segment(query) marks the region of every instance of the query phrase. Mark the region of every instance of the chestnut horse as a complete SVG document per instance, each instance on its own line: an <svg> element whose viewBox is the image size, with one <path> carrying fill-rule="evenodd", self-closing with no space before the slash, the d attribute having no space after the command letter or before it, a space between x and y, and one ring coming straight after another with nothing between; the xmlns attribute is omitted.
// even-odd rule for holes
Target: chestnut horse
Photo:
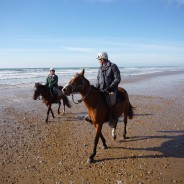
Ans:
<svg viewBox="0 0 184 184"><path fill-rule="evenodd" d="M83 68L82 72L77 74L70 80L68 84L64 86L62 90L64 94L69 96L70 95L76 93L80 93L82 97L83 98L77 102L85 101L84 102L85 106L87 107L88 115L90 118L96 129L96 135L94 141L94 145L92 154L90 155L88 159L88 163L94 162L94 158L96 154L96 150L99 139L100 138L101 138L103 145L103 149L107 149L106 141L103 135L102 134L102 129L103 123L107 121L107 118L110 113L109 114L109 109L106 103L105 97L103 92L98 90L94 86L90 85L89 81L84 77L84 70ZM126 132L127 118L128 116L131 120L132 119L134 114L132 105L130 104L128 94L124 89L119 87L118 90L120 93L124 98L117 103L113 106L113 111L115 112L116 120L114 127L112 130L112 135L115 140L116 138L116 128L118 120L118 119L124 112L124 130L123 137L126 138Z"/></svg>
<svg viewBox="0 0 184 184"><path fill-rule="evenodd" d="M51 107L53 103L58 103L59 105L58 110L58 114L60 114L61 98L63 101L63 107L64 105L63 115L65 112L65 105L69 108L71 108L71 105L67 97L67 96L62 93L62 94L61 96L57 97L53 97L51 93L49 88L46 86L39 83L35 83L33 99L36 100L41 96L43 99L43 103L44 103L48 106L47 117L45 121L47 124L49 115L50 111L51 113L53 118L54 118L54 114ZM61 91L62 92L62 88L64 87L60 86L59 87L59 88Z"/></svg>

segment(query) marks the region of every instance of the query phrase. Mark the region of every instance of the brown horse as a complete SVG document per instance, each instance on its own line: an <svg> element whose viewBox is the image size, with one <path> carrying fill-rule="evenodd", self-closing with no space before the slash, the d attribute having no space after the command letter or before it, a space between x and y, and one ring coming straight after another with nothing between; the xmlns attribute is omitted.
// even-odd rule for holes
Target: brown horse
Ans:
<svg viewBox="0 0 184 184"><path fill-rule="evenodd" d="M54 118L54 114L51 107L53 103L58 103L59 105L58 110L58 114L60 114L61 98L63 101L63 107L64 105L63 115L65 112L65 105L69 108L71 108L71 105L67 97L67 96L62 93L62 95L58 97L53 97L51 93L49 88L46 86L39 83L35 83L33 99L36 100L41 96L43 98L43 102L48 106L47 117L45 121L47 124L49 115L50 111L51 113L53 118ZM59 88L62 92L62 86L59 86Z"/></svg>
<svg viewBox="0 0 184 184"><path fill-rule="evenodd" d="M78 102L84 101L85 106L87 107L88 115L90 118L96 129L96 135L94 140L94 144L93 151L88 160L88 164L94 161L94 158L96 154L96 150L99 139L100 138L101 138L103 145L103 149L107 149L106 141L102 134L102 129L103 123L107 121L107 118L110 113L109 114L109 109L106 103L103 92L96 89L94 86L90 85L89 81L84 77L84 69L81 73L77 74L70 80L68 84L64 86L62 90L64 94L69 96L70 95L76 93L80 93L82 97L82 99ZM134 114L133 112L133 108L129 101L128 93L124 89L119 87L118 90L121 95L125 97L113 106L113 111L115 112L116 120L112 133L113 138L116 139L116 128L119 116L120 117L124 112L124 130L123 137L126 138L126 133L127 118L128 116L131 120L132 119Z"/></svg>

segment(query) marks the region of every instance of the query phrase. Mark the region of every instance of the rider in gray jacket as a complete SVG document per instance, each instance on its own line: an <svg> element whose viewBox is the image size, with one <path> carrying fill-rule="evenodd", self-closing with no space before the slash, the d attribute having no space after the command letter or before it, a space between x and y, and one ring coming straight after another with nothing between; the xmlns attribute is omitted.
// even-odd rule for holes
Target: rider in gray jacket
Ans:
<svg viewBox="0 0 184 184"><path fill-rule="evenodd" d="M119 69L116 64L112 63L108 60L108 56L106 52L102 52L98 54L97 58L99 61L101 66L99 67L96 84L96 87L101 90L105 91L106 100L108 105L110 109L110 120L109 124L113 127L114 125L115 119L112 108L112 105L114 105L116 99L116 94L118 90L118 84L120 83L121 79L121 77ZM87 116L85 116L85 120L90 122L91 121L89 117ZM114 103L112 102L113 101L114 101ZM113 100L111 99L115 99Z"/></svg>
<svg viewBox="0 0 184 184"><path fill-rule="evenodd" d="M101 52L103 53L99 53L97 58L99 61L101 65L98 71L98 74L96 83L96 87L99 89L104 90L110 92L117 92L118 84L120 83L121 79L120 71L119 70L116 64L112 63L108 60L108 56L106 52Z"/></svg>

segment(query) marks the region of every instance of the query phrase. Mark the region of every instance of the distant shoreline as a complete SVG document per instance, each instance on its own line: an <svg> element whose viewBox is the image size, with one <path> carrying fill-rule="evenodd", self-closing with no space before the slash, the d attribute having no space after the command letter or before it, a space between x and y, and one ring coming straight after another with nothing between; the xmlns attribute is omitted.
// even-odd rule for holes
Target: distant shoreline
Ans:
<svg viewBox="0 0 184 184"><path fill-rule="evenodd" d="M147 74L137 75L128 76L124 76L124 78L122 78L121 83L133 83L143 80L150 78L148 79L152 78L164 76L171 75L183 74L184 73L184 69L180 71L165 71L154 73Z"/></svg>

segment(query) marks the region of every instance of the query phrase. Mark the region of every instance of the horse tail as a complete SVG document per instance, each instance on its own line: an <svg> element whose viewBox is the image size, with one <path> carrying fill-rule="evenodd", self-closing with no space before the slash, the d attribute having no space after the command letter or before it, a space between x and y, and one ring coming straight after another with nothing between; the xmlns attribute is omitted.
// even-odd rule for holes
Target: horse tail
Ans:
<svg viewBox="0 0 184 184"><path fill-rule="evenodd" d="M63 99L64 105L65 103L67 107L70 108L71 108L71 104L67 97L68 96L63 95Z"/></svg>
<svg viewBox="0 0 184 184"><path fill-rule="evenodd" d="M132 106L130 102L129 102L128 115L129 119L133 119L134 115L134 111L135 107Z"/></svg>

